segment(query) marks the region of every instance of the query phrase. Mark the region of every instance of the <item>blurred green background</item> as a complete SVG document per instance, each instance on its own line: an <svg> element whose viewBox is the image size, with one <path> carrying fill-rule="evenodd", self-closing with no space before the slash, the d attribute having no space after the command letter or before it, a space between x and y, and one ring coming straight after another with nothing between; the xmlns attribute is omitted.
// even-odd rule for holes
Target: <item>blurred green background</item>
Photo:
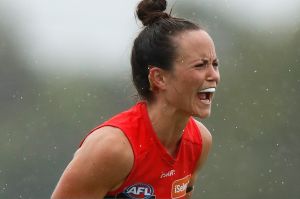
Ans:
<svg viewBox="0 0 300 199"><path fill-rule="evenodd" d="M113 115L133 105L137 99L131 82L129 57L132 41L141 29L133 14L138 0L122 1L83 1L75 0L47 1L29 0L25 2L18 0L0 0L0 192L0 199L24 198L29 199L38 199L49 198L60 176L76 150L79 142L88 131ZM189 0L169 1L170 8L174 5L173 14L191 19L203 25L213 37L221 64L220 69L222 79L214 103L212 116L202 122L211 130L214 140L213 146L209 159L200 174L193 198L219 199L300 199L300 193L300 143L300 123L299 118L300 104L300 2L289 0L262 1L214 0L193 1Z"/></svg>

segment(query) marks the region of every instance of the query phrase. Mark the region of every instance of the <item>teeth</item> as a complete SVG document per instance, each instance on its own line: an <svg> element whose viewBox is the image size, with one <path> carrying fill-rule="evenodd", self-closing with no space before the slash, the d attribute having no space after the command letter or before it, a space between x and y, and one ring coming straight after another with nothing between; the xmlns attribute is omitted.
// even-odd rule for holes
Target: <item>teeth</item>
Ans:
<svg viewBox="0 0 300 199"><path fill-rule="evenodd" d="M212 93L216 91L216 88L209 88L205 89L199 91L202 93L203 92L211 92Z"/></svg>

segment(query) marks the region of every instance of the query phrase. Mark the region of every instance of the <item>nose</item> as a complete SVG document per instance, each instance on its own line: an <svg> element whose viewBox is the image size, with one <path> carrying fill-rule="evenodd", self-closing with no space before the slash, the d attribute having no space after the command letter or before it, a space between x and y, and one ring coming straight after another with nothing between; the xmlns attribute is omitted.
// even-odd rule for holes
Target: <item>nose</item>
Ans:
<svg viewBox="0 0 300 199"><path fill-rule="evenodd" d="M215 67L211 64L208 68L207 66L206 77L207 81L214 82L216 82L218 84L220 80L220 74L218 68L219 67Z"/></svg>

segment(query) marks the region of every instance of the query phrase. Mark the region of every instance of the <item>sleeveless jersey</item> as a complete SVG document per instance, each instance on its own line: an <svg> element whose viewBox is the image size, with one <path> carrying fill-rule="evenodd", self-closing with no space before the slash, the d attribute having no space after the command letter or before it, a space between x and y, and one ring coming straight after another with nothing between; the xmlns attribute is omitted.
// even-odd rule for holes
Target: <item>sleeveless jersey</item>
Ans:
<svg viewBox="0 0 300 199"><path fill-rule="evenodd" d="M184 130L177 152L176 157L171 156L166 150L159 140L153 128L148 115L146 102L141 101L131 108L115 116L101 125L93 129L90 133L104 126L110 126L118 128L125 134L131 145L134 156L134 163L131 171L121 186L116 190L107 193L106 199L107 198L155 199L170 199L185 198L187 186L194 171L202 150L202 140L198 126L191 116ZM84 139L80 145L83 143Z"/></svg>

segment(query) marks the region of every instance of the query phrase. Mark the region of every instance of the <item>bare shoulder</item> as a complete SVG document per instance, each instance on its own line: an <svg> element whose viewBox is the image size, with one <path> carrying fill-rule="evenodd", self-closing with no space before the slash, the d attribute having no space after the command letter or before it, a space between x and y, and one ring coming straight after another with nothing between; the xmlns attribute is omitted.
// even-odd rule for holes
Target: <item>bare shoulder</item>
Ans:
<svg viewBox="0 0 300 199"><path fill-rule="evenodd" d="M92 156L94 155L93 159L102 163L105 159L109 163L113 163L114 167L118 167L118 165L123 168L126 167L131 167L133 162L133 152L130 144L127 138L121 130L117 128L107 126L96 130L86 138L80 149L76 152L74 157L79 156Z"/></svg>
<svg viewBox="0 0 300 199"><path fill-rule="evenodd" d="M196 120L195 118L194 120L196 123L200 131L203 142L203 144L210 148L210 147L212 143L212 136L210 132L201 122Z"/></svg>
<svg viewBox="0 0 300 199"><path fill-rule="evenodd" d="M199 159L197 163L195 172L194 172L190 181L189 186L193 187L198 175L199 170L202 168L208 157L209 152L212 144L212 136L208 129L200 122L195 119L194 120L198 127L201 134L203 147L202 145L202 151Z"/></svg>
<svg viewBox="0 0 300 199"><path fill-rule="evenodd" d="M201 134L203 147L202 148L201 156L200 157L197 166L199 171L202 167L206 161L210 150L212 145L212 136L208 129L200 122L194 119L197 124Z"/></svg>
<svg viewBox="0 0 300 199"><path fill-rule="evenodd" d="M134 162L134 157L131 146L123 132L119 129L111 127L102 127L88 136L80 148L76 152L72 160L67 167L57 185L52 196L53 199L60 198L102 198L107 192L116 188L124 181L131 170Z"/></svg>
<svg viewBox="0 0 300 199"><path fill-rule="evenodd" d="M88 151L94 153L103 153L104 151L104 154L115 155L113 156L109 156L114 159L118 159L120 155L121 156L127 158L132 155L133 155L132 151L131 146L127 138L124 134L120 129L108 126L106 126L96 130L88 136L76 153L75 156L76 156L80 153L85 153L83 152Z"/></svg>

